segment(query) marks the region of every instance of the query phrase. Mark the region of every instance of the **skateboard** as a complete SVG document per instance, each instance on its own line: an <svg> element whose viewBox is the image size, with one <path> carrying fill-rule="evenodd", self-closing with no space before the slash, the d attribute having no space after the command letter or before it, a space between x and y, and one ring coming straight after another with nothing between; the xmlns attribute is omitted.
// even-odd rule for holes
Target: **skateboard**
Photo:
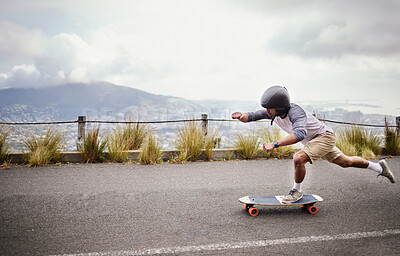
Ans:
<svg viewBox="0 0 400 256"><path fill-rule="evenodd" d="M244 204L244 206L251 216L257 216L259 212L253 205L274 206L288 206L301 205L311 214L315 214L318 212L318 208L314 204L317 202L321 202L324 200L320 196L311 194L305 194L302 199L294 203L288 204L282 203L284 196L246 196L238 199L240 203Z"/></svg>

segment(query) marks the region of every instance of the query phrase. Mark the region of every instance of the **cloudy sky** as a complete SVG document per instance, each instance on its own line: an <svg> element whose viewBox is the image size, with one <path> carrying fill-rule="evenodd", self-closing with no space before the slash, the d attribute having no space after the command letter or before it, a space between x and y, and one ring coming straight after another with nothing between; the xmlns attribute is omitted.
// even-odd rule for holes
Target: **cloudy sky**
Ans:
<svg viewBox="0 0 400 256"><path fill-rule="evenodd" d="M400 0L354 0L319 1L251 0L129 0L0 0L0 88L47 86L70 82L106 81L121 85L128 86L154 93L194 99L258 100L267 86L279 84L288 87L293 101L341 101L360 102L381 106L371 111L400 116Z"/></svg>

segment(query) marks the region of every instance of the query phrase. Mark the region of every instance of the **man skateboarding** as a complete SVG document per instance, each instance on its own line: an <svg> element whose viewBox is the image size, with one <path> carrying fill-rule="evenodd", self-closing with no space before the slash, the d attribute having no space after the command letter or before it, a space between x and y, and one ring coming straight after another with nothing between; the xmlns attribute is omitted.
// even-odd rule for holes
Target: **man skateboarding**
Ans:
<svg viewBox="0 0 400 256"><path fill-rule="evenodd" d="M306 174L306 163L313 163L319 159L327 160L344 168L350 167L365 168L377 172L379 176L387 177L393 183L395 183L395 179L385 160L375 163L356 156L346 156L335 146L336 142L336 138L332 129L328 127L322 122L312 115L304 111L299 105L290 102L289 94L286 88L281 86L272 86L265 91L261 98L261 105L264 109L253 112L244 113L236 112L232 114L232 118L240 120L242 122L250 122L265 119L271 119L271 124L275 121L279 127L290 135L280 140L275 140L271 143L263 143L263 150L269 152L279 147L290 145L300 142L305 146L294 156L294 184L288 195L284 197L282 202L287 203L293 203L301 199L303 195L301 187Z"/></svg>

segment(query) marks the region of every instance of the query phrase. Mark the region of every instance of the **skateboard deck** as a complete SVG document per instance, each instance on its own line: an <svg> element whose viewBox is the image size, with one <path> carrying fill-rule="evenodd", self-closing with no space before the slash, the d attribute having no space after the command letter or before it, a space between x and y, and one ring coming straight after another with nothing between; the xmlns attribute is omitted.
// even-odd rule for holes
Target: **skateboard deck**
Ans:
<svg viewBox="0 0 400 256"><path fill-rule="evenodd" d="M314 214L318 213L318 208L314 204L317 202L321 202L324 200L320 196L311 194L305 194L302 199L294 203L287 204L282 202L284 196L246 196L238 199L240 203L244 204L244 206L251 216L258 216L258 210L253 205L272 206L285 206L302 205L306 209L307 209L309 213Z"/></svg>

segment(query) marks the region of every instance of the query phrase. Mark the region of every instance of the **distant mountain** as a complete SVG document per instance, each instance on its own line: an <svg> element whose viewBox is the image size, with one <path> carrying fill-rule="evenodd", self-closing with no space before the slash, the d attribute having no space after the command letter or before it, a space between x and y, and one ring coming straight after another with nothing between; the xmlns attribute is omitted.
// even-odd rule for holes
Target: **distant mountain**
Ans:
<svg viewBox="0 0 400 256"><path fill-rule="evenodd" d="M65 84L57 86L42 88L13 88L0 90L0 121L5 118L9 120L11 116L22 112L34 112L36 116L44 115L44 113L52 115L59 120L75 118L81 114L83 109L114 109L117 111L129 109L167 107L174 109L185 109L196 110L200 108L199 105L191 101L180 98L153 94L140 90L128 87L119 86L105 82L95 82L87 84L80 83L72 84Z"/></svg>

